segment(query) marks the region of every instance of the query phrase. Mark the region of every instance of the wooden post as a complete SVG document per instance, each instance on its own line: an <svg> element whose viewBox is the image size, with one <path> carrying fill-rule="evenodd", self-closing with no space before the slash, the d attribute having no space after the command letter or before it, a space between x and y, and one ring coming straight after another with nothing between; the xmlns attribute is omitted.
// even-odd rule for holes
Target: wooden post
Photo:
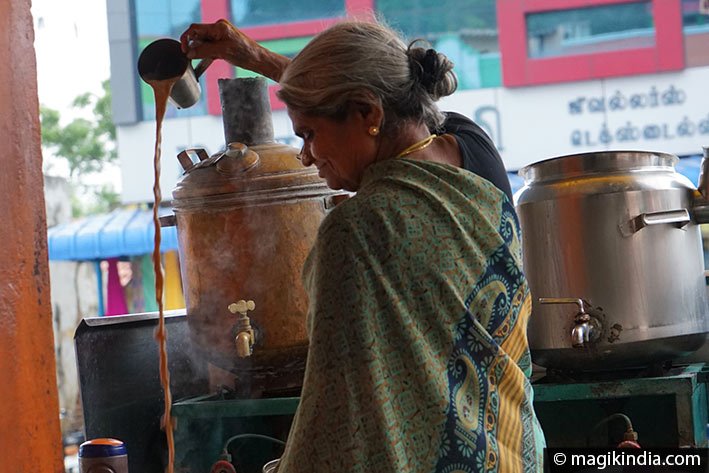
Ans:
<svg viewBox="0 0 709 473"><path fill-rule="evenodd" d="M2 0L0 6L0 128L2 147L0 154L0 443L0 473L28 472L32 471L62 473L63 467L50 293L38 104L33 22L30 10L31 0ZM64 73L57 70L57 77Z"/></svg>

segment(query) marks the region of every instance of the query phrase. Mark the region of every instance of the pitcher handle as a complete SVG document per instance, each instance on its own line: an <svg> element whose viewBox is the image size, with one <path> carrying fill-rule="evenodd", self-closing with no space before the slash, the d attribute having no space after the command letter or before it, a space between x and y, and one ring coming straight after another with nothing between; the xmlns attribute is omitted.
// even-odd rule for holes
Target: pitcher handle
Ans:
<svg viewBox="0 0 709 473"><path fill-rule="evenodd" d="M196 66L194 70L196 79L200 79L199 78L206 70L212 63L215 60L212 58L205 58Z"/></svg>

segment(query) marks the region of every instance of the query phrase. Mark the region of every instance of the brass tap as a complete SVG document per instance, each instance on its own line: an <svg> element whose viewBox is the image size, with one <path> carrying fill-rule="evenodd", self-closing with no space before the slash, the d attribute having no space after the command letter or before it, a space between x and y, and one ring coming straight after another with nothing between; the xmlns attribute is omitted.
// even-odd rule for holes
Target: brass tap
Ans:
<svg viewBox="0 0 709 473"><path fill-rule="evenodd" d="M237 354L241 359L250 356L252 353L255 337L254 331L246 312L255 310L255 303L251 300L240 300L235 303L229 304L228 309L231 313L240 315L236 322L237 334L235 338L235 342Z"/></svg>

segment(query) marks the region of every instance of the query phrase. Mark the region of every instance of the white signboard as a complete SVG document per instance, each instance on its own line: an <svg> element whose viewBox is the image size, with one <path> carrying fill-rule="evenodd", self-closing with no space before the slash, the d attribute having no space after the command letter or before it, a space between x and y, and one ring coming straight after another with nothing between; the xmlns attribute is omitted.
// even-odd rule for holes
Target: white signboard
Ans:
<svg viewBox="0 0 709 473"><path fill-rule="evenodd" d="M514 170L531 163L557 156L591 151L628 149L662 151L679 155L700 154L703 146L709 145L709 67L688 69L682 72L629 77L535 87L487 89L459 92L441 102L441 109L458 111L478 122L490 135L497 145L508 168Z"/></svg>

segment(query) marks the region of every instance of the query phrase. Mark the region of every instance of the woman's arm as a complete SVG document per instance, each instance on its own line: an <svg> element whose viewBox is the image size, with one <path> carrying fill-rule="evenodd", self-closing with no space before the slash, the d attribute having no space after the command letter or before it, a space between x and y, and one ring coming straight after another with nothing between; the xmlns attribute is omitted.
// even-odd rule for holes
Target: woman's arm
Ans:
<svg viewBox="0 0 709 473"><path fill-rule="evenodd" d="M191 59L201 59L205 58L226 60L233 65L258 73L278 82L291 59L266 49L226 20L222 19L214 23L208 24L192 24L180 37L183 52Z"/></svg>

